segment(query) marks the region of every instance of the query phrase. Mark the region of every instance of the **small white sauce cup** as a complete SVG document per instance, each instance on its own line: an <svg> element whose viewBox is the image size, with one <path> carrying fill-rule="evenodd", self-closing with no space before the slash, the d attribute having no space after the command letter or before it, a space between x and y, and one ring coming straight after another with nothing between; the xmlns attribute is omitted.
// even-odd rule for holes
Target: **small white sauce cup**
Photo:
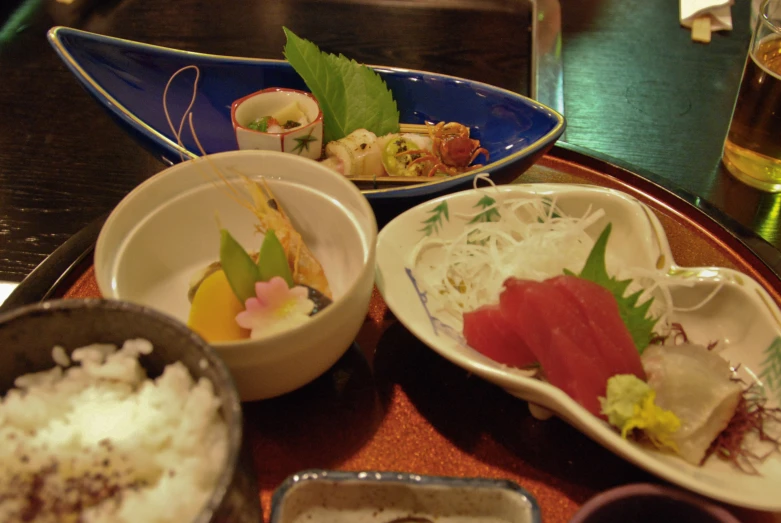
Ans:
<svg viewBox="0 0 781 523"><path fill-rule="evenodd" d="M231 106L231 118L239 149L251 149L284 152L312 159L320 158L323 145L323 114L317 101L311 93L285 88L267 88L236 100ZM277 133L263 132L251 129L249 125L257 119L271 115L296 101L310 123Z"/></svg>

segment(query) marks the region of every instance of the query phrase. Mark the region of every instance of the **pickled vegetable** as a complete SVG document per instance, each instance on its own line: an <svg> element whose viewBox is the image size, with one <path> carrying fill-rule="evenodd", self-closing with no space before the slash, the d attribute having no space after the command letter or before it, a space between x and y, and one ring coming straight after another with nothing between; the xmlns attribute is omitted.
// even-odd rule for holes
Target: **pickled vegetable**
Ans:
<svg viewBox="0 0 781 523"><path fill-rule="evenodd" d="M249 332L238 325L235 320L236 315L244 309L244 305L238 300L231 287L224 271L218 270L205 278L194 295L188 318L188 326L210 343L245 339L249 336Z"/></svg>
<svg viewBox="0 0 781 523"><path fill-rule="evenodd" d="M298 126L304 123L309 123L305 113L297 102L291 102L291 103L270 115L278 122L287 122L282 126L288 129L287 125L294 124L293 127Z"/></svg>

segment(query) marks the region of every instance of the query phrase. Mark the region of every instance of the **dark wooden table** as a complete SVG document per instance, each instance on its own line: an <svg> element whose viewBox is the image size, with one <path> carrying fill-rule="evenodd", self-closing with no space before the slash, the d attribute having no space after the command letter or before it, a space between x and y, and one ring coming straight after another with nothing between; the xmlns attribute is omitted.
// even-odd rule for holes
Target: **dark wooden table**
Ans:
<svg viewBox="0 0 781 523"><path fill-rule="evenodd" d="M673 187L681 188L714 205L776 246L781 248L781 231L778 218L780 196L763 193L736 181L721 164L721 154L750 39L750 0L738 0L732 8L734 31L715 33L709 45L692 43L689 31L678 26L677 0L663 0L652 2L611 0L593 1L562 0L565 115L568 120L567 141L598 151L659 175Z"/></svg>
<svg viewBox="0 0 781 523"><path fill-rule="evenodd" d="M283 24L332 52L342 52L362 62L430 70L477 79L527 94L530 90L529 7L522 0L233 0L229 2L138 0L76 0L69 5L52 0L5 0L0 9L0 151L0 280L19 281L73 234L112 209L131 188L165 167L118 129L61 64L44 38L47 28L59 24L171 47L220 54L282 58ZM749 0L740 0L733 8L735 31L715 34L711 45L692 44L688 31L677 25L677 0L562 0L564 111L569 123L565 141L597 151L657 175L668 186L683 189L719 208L778 247L781 243L777 220L778 197L760 193L733 180L720 165L720 154L749 39Z"/></svg>

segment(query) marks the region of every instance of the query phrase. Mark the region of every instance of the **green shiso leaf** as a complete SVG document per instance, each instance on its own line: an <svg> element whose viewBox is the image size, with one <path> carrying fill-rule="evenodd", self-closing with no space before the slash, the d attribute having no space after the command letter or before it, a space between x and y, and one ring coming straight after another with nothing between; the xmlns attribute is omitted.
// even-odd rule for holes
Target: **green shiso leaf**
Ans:
<svg viewBox="0 0 781 523"><path fill-rule="evenodd" d="M593 247L581 272L578 276L598 284L611 292L617 300L620 314L631 335L640 355L649 344L653 334L653 328L659 318L648 317L648 312L654 298L649 299L641 304L637 303L642 291L638 291L628 296L624 295L632 279L618 280L607 273L605 256L608 239L613 225L609 223L602 232ZM571 271L564 270L567 274L574 275Z"/></svg>
<svg viewBox="0 0 781 523"><path fill-rule="evenodd" d="M273 230L270 229L266 231L264 239L261 246L258 258L258 269L260 281L267 281L276 276L282 277L291 289L294 285L293 278L284 249Z"/></svg>
<svg viewBox="0 0 781 523"><path fill-rule="evenodd" d="M248 299L255 296L255 283L260 280L258 268L250 256L244 249L231 235L227 230L221 228L220 256L220 260L222 267L230 286L234 293L242 304Z"/></svg>
<svg viewBox="0 0 781 523"><path fill-rule="evenodd" d="M309 41L298 37L292 31L283 27L287 40L284 50L285 57L304 81L320 104L324 120L324 143L342 138L359 128L367 129L379 136L399 131L399 113L391 92L379 75L369 68L345 57L322 52L316 45Z"/></svg>

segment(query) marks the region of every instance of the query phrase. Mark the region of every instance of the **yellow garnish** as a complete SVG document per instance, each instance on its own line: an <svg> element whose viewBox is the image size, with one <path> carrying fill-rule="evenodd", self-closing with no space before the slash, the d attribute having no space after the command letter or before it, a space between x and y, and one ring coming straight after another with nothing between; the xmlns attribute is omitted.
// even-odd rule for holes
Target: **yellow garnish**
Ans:
<svg viewBox="0 0 781 523"><path fill-rule="evenodd" d="M203 337L207 342L229 341L245 339L249 337L249 331L240 327L235 319L238 313L244 310L244 306L239 302L231 288L223 271L219 270L208 276L200 285L193 299L188 319L188 326Z"/></svg>
<svg viewBox="0 0 781 523"><path fill-rule="evenodd" d="M621 436L626 438L633 429L641 429L657 448L662 449L666 447L678 453L677 444L670 438L680 427L680 420L673 412L662 408L655 404L655 391L650 390L640 404L635 404L633 417L629 418L621 429Z"/></svg>
<svg viewBox="0 0 781 523"><path fill-rule="evenodd" d="M462 280L458 282L456 282L453 278L449 277L448 276L448 280L451 285L457 289L459 293L464 294L467 290L466 283ZM447 291L443 291L444 294Z"/></svg>
<svg viewBox="0 0 781 523"><path fill-rule="evenodd" d="M620 430L622 437L627 438L634 429L641 430L657 448L662 449L666 447L677 452L677 446L671 437L680 427L680 419L672 412L655 405L655 391L646 383L635 376L627 374L613 376L608 381L606 398L600 398L602 409L602 413L608 416L608 421Z"/></svg>

